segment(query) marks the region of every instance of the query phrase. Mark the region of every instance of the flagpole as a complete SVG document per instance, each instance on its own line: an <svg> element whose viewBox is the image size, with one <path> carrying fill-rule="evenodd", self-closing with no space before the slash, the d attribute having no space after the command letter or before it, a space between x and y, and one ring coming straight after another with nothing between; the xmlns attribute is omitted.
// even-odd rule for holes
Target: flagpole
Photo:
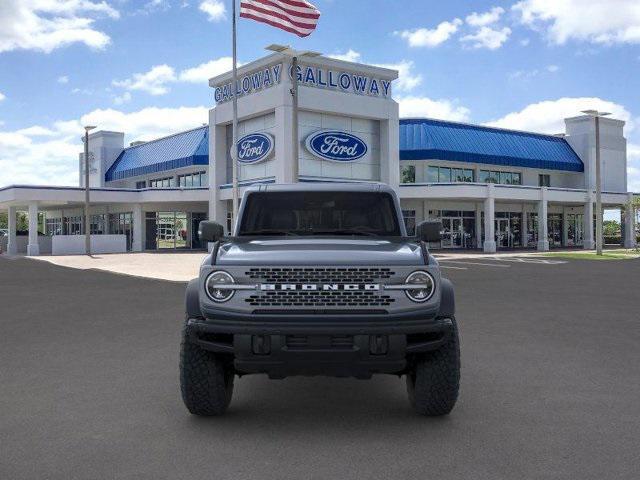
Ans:
<svg viewBox="0 0 640 480"><path fill-rule="evenodd" d="M297 77L298 57L294 55L292 59L292 87L291 91L292 97L292 136L293 140L292 151L293 160L292 177L292 182L296 184L299 180L299 151L298 118L298 81Z"/></svg>
<svg viewBox="0 0 640 480"><path fill-rule="evenodd" d="M232 149L231 147L232 167L233 197L233 220L232 229L237 220L239 197L238 186L238 167L237 163L238 151L238 116L237 93L237 59L236 28L237 17L236 12L236 0L232 0L233 5L232 10L233 19L232 24L233 37L232 42L232 54L233 58L232 77L232 95L233 113L232 136Z"/></svg>

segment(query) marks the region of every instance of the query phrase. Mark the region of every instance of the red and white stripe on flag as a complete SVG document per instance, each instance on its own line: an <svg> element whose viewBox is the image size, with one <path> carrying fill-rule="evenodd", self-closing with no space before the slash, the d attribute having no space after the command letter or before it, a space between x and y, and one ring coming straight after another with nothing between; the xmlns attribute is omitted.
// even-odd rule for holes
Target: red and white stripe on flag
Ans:
<svg viewBox="0 0 640 480"><path fill-rule="evenodd" d="M315 30L321 12L312 4L304 0L241 0L240 7L240 17L252 19L284 30L302 37L306 37Z"/></svg>

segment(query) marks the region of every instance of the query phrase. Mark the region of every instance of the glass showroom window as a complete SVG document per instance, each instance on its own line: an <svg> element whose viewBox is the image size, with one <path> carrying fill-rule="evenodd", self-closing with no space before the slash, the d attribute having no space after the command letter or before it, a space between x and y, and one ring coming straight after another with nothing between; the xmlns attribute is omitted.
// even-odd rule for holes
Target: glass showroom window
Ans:
<svg viewBox="0 0 640 480"><path fill-rule="evenodd" d="M402 212L407 232L407 235L411 236L415 235L416 227L416 210L402 210Z"/></svg>
<svg viewBox="0 0 640 480"><path fill-rule="evenodd" d="M140 181L136 182L136 189L142 189L146 188L146 181Z"/></svg>
<svg viewBox="0 0 640 480"><path fill-rule="evenodd" d="M185 188L207 186L208 180L206 172L203 171L195 173L182 175L178 175L178 186Z"/></svg>
<svg viewBox="0 0 640 480"><path fill-rule="evenodd" d="M49 236L58 235L63 235L63 224L61 218L47 218L45 222L45 234Z"/></svg>
<svg viewBox="0 0 640 480"><path fill-rule="evenodd" d="M407 166L405 166L401 167L401 183L415 183L416 179L416 170L415 166L411 165Z"/></svg>
<svg viewBox="0 0 640 480"><path fill-rule="evenodd" d="M511 185L522 185L522 178L520 173L516 172L508 172L496 171L480 170L479 181L482 183L491 183Z"/></svg>
<svg viewBox="0 0 640 480"><path fill-rule="evenodd" d="M158 179L154 179L149 181L149 187L152 188L169 188L174 186L174 178L172 177L165 177L167 178Z"/></svg>
<svg viewBox="0 0 640 480"><path fill-rule="evenodd" d="M427 181L430 183L448 183L452 182L467 183L474 181L474 175L472 169L455 168L445 167L429 166L427 169Z"/></svg>
<svg viewBox="0 0 640 480"><path fill-rule="evenodd" d="M550 175L548 174L539 174L539 186L544 187L550 187Z"/></svg>

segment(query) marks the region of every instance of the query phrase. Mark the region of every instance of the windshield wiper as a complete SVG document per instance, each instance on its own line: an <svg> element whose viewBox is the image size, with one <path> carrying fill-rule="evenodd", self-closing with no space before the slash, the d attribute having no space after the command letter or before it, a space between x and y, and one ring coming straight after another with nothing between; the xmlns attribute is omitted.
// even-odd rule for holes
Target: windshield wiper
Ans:
<svg viewBox="0 0 640 480"><path fill-rule="evenodd" d="M298 234L294 232L286 230L272 229L259 229L261 230L244 231L239 233L243 236L260 235L275 235L294 236L298 236Z"/></svg>

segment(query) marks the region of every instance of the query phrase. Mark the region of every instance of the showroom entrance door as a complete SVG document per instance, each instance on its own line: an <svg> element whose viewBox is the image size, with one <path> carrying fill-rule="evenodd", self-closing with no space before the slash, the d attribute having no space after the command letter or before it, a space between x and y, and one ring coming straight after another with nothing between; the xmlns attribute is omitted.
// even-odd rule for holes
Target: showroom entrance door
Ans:
<svg viewBox="0 0 640 480"><path fill-rule="evenodd" d="M584 233L583 234L584 220L584 214L569 214L567 219L568 223L568 246L582 246Z"/></svg>
<svg viewBox="0 0 640 480"><path fill-rule="evenodd" d="M495 220L495 229L496 241L497 247L502 248L513 248L513 242L510 227L510 223L508 218L499 218Z"/></svg>
<svg viewBox="0 0 640 480"><path fill-rule="evenodd" d="M442 248L463 248L463 222L462 218L443 217L442 220L443 227L442 240Z"/></svg>

